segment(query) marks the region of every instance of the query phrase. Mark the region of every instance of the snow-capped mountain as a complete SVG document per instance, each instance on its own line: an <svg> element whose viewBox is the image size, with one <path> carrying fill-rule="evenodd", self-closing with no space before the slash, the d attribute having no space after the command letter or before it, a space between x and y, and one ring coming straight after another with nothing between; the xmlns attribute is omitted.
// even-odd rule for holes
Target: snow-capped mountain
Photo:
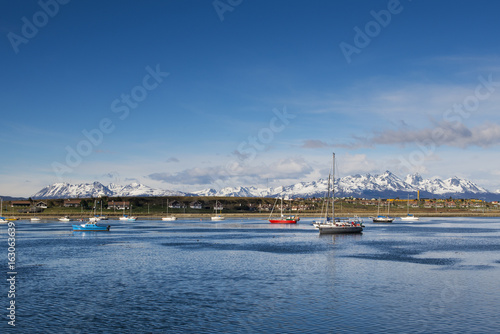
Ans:
<svg viewBox="0 0 500 334"><path fill-rule="evenodd" d="M490 198L496 195L470 181L455 177L444 180L436 179L424 179L418 174L407 175L403 180L389 171L379 175L356 175L343 177L335 180L335 192L338 197L351 196L369 198L389 198L397 197L404 198L409 195L415 198L418 190L422 198L443 198L451 196L455 198L471 198L475 197ZM316 181L302 182L287 186L272 188L241 187L235 188L228 187L218 190L210 189L194 192L199 196L215 196L238 197L242 196L253 197L274 197L278 196L293 197L323 197L327 189L327 179L321 179Z"/></svg>
<svg viewBox="0 0 500 334"><path fill-rule="evenodd" d="M471 193L476 194L487 193L489 192L485 189L476 185L470 181L458 178L459 177L453 177L445 180L441 180L437 178L430 179L426 180L422 180L414 186L417 188L434 194L444 194L467 193Z"/></svg>
<svg viewBox="0 0 500 334"><path fill-rule="evenodd" d="M45 187L31 197L39 199L46 198L86 198L104 196L112 196L113 192L108 188L99 182L94 182L92 183L82 184L56 183Z"/></svg>
<svg viewBox="0 0 500 334"><path fill-rule="evenodd" d="M418 174L407 175L404 180L387 170L384 174L376 175L360 175L346 176L335 180L335 192L337 197L345 197L350 196L368 198L392 198L396 197L405 198L409 195L413 198L417 197L415 192L420 191L420 198L444 198L448 197L461 198L471 198L498 199L500 195L500 189L493 193L467 180L455 177L442 180L437 178L425 179ZM300 197L308 198L315 197L323 197L327 189L327 179L320 179L316 181L302 182L286 186L266 188L248 187L227 187L219 190L213 189L206 189L190 193L152 188L139 183L133 183L125 186L114 184L106 186L98 182L87 184L80 184L56 183L44 188L31 197L39 199L50 198L86 198L103 196L116 197L163 196L210 196L233 197L275 197L282 196L291 198Z"/></svg>
<svg viewBox="0 0 500 334"><path fill-rule="evenodd" d="M74 184L64 183L55 183L44 188L32 196L32 198L40 199L59 198L87 198L103 196L114 197L120 197L161 196L183 196L187 194L181 192L175 191L155 189L149 187L138 183L134 183L124 186L113 184L105 186L99 182L95 182L91 183Z"/></svg>

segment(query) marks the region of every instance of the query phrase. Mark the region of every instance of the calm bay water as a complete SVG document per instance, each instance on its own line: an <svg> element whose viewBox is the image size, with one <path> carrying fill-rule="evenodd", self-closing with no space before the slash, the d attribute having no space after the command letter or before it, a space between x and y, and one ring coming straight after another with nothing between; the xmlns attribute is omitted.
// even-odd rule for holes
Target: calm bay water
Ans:
<svg viewBox="0 0 500 334"><path fill-rule="evenodd" d="M71 223L51 221L32 223L25 221L16 221L16 328L7 325L8 288L4 280L1 284L3 312L0 332L37 333L249 333L489 333L500 332L500 218L427 218L413 223L374 224L366 220L363 235L319 236L307 218L295 226L271 225L262 220L228 220L221 222L190 220L167 222L146 220L134 222L109 221L111 232L71 232ZM1 225L2 245L7 254L6 225ZM5 255L1 268L7 273L7 261Z"/></svg>

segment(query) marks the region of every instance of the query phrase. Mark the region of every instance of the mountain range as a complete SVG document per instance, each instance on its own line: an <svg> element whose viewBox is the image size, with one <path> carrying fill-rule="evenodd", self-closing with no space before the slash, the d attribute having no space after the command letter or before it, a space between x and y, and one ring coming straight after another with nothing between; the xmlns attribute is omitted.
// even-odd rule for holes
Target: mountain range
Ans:
<svg viewBox="0 0 500 334"><path fill-rule="evenodd" d="M372 175L371 174L347 176L335 180L335 197L382 198L405 198L409 196L414 199L419 189L421 198L478 198L488 200L500 200L500 190L493 192L487 190L467 180L455 177L442 180L438 178L424 179L418 174L407 175L404 180L389 171L382 174ZM165 196L210 196L233 197L287 197L292 198L301 197L306 198L323 197L327 189L327 179L320 179L316 181L302 182L286 186L266 188L248 187L227 187L219 190L213 189L206 189L189 193L178 191L155 189L139 183L133 183L125 186L114 184L106 186L99 182L78 184L56 183L43 188L31 198L42 199L69 198L87 198L103 196L116 197Z"/></svg>

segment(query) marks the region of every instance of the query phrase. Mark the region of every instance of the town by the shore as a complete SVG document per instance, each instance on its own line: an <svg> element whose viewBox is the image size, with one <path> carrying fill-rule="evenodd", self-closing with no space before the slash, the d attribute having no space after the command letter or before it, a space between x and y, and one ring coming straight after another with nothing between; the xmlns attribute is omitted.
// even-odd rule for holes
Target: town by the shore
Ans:
<svg viewBox="0 0 500 334"><path fill-rule="evenodd" d="M97 215L105 216L112 220L124 215L133 215L141 219L160 219L168 215L174 215L180 219L187 218L209 219L216 211L228 218L254 219L259 218L266 219L272 214L284 213L297 215L301 217L321 217L324 213L324 206L325 200L321 198L298 198L281 201L275 198L233 197L146 197L112 198L101 198L71 199L58 199L38 200L34 199L3 202L2 216L9 218L29 219L34 216L43 219L56 219L62 216L68 216L73 219L83 219ZM379 215L386 215L394 217L401 217L409 213L422 217L500 217L500 206L498 202L488 202L476 199L421 199L417 200L401 199L374 199L340 198L335 200L335 210L336 216L346 216L371 217Z"/></svg>

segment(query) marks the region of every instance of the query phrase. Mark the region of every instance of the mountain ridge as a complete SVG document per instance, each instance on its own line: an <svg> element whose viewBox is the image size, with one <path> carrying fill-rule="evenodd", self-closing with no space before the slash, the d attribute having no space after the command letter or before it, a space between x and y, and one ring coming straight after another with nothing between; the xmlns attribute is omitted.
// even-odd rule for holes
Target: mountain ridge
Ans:
<svg viewBox="0 0 500 334"><path fill-rule="evenodd" d="M157 189L136 182L124 186L111 183L107 187L99 182L75 184L63 183L55 183L45 187L31 197L38 199L74 198L87 198L103 196L114 197L181 196L209 196L232 197L287 197L291 198L300 197L308 198L317 197L323 197L327 189L327 179L318 179L320 180L300 182L286 186L263 188L251 186L226 187L219 190L209 188L189 193L180 191ZM335 179L335 193L337 197L384 198L393 198L397 197L404 198L408 196L415 198L418 189L421 198L480 198L488 200L498 200L500 196L500 191L491 192L468 180L454 176L444 180L437 178L424 179L418 174L409 174L403 180L388 170L383 173L374 175L368 174L362 175L358 174Z"/></svg>

